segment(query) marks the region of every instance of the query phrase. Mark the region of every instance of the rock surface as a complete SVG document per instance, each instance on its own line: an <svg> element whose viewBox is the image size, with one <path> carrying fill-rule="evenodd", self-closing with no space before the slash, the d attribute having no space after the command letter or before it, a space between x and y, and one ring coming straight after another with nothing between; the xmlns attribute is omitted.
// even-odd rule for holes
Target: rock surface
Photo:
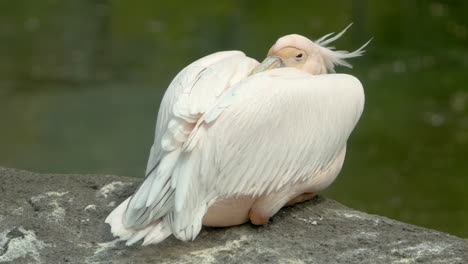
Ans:
<svg viewBox="0 0 468 264"><path fill-rule="evenodd" d="M126 247L123 243L113 239L104 220L109 212L136 189L141 179L103 175L76 175L38 174L20 170L0 168L0 262L15 263L468 263L468 240L436 231L414 226L379 216L371 215L348 208L334 201L319 196L311 201L282 209L266 226L258 227L249 224L228 228L204 228L194 242L182 242L171 237L160 244L143 247L138 246Z"/></svg>

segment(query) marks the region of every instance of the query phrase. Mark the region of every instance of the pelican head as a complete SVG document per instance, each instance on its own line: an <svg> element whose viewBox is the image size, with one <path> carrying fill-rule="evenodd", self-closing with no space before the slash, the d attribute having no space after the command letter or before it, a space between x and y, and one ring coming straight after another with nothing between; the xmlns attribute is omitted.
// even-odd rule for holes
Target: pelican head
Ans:
<svg viewBox="0 0 468 264"><path fill-rule="evenodd" d="M303 36L296 34L287 35L280 38L275 43L270 49L265 60L251 72L253 74L274 68L287 67L293 67L314 75L330 73L333 73L335 65L343 65L351 68L353 66L344 60L360 56L364 53L364 48L370 41L370 40L357 50L353 52L343 51L335 51L333 47L328 47L327 45L341 37L352 24L333 37L328 38L335 33L328 34L317 40L313 41Z"/></svg>

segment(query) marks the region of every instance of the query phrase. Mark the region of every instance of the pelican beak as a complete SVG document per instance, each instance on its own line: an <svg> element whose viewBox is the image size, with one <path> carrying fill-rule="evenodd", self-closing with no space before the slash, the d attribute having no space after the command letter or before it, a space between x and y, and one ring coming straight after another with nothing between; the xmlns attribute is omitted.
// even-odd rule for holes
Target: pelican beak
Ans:
<svg viewBox="0 0 468 264"><path fill-rule="evenodd" d="M259 65L253 69L250 75L269 70L276 68L284 67L284 64L280 58L275 56L269 56Z"/></svg>

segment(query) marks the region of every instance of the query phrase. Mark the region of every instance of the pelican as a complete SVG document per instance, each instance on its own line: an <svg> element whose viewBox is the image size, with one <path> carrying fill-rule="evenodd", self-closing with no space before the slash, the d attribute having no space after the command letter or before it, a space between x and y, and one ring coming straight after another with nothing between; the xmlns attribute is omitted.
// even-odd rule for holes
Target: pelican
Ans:
<svg viewBox="0 0 468 264"><path fill-rule="evenodd" d="M143 239L143 245L159 243L171 235L183 241L194 240L201 230L202 225L222 227L238 225L251 221L254 225L263 225L283 207L310 199L318 192L326 188L335 180L344 162L347 140L361 116L364 104L364 93L360 80L348 74L334 74L336 65L351 66L345 59L361 56L367 43L354 52L338 51L328 45L344 34L348 27L333 37L333 32L315 41L296 34L281 37L270 49L265 60L261 64L239 51L228 51L218 52L199 59L186 67L176 76L167 89L161 103L157 119L154 143L150 150L145 179L136 192L115 208L104 221L111 225L111 232L129 245Z"/></svg>

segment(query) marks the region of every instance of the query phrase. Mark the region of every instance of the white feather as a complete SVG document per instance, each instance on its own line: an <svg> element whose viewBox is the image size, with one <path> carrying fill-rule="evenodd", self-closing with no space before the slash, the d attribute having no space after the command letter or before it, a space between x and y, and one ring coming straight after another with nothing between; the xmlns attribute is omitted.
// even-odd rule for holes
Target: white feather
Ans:
<svg viewBox="0 0 468 264"><path fill-rule="evenodd" d="M340 38L346 32L348 28L352 26L353 23L351 23L343 30L339 33L333 37L328 39L326 38L328 37L334 34L335 33L330 33L326 35L315 41L314 42L319 45L324 46L325 46Z"/></svg>

